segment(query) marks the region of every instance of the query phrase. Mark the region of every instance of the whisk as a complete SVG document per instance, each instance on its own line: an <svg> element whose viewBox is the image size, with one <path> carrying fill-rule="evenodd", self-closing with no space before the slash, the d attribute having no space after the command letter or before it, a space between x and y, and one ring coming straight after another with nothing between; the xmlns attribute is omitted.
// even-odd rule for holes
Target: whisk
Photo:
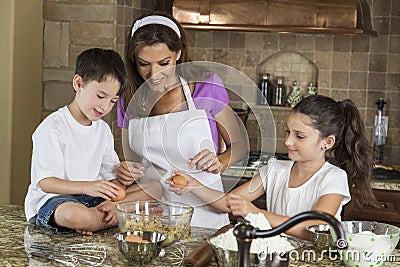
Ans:
<svg viewBox="0 0 400 267"><path fill-rule="evenodd" d="M70 256L64 255L55 255L42 251L37 251L33 250L32 252L31 250L29 257L34 256L36 256L46 258L50 260L52 260L70 267L76 267L79 263L79 261L75 258Z"/></svg>
<svg viewBox="0 0 400 267"><path fill-rule="evenodd" d="M185 245L185 241L183 241L171 245L167 247L164 247L160 253L160 256L164 258L164 259L168 265L166 266L180 266L182 265L185 258L188 254L188 250Z"/></svg>
<svg viewBox="0 0 400 267"><path fill-rule="evenodd" d="M35 242L30 244L29 252L33 256L37 256L42 257L62 263L67 266L74 267L81 263L86 265L93 266L97 266L101 265L104 261L106 257L106 251L104 246L94 243L84 243L58 247L54 247L40 244Z"/></svg>

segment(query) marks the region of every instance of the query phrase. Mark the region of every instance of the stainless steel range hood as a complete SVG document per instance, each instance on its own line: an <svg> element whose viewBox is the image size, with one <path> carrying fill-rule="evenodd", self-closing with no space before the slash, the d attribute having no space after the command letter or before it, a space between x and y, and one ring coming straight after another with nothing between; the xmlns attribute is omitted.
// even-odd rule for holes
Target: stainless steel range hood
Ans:
<svg viewBox="0 0 400 267"><path fill-rule="evenodd" d="M375 36L378 36L376 32L373 28L370 10L366 0L248 0L175 0L173 4L173 16L186 28L212 30L266 31L267 32L283 32L317 34L359 34L363 33Z"/></svg>

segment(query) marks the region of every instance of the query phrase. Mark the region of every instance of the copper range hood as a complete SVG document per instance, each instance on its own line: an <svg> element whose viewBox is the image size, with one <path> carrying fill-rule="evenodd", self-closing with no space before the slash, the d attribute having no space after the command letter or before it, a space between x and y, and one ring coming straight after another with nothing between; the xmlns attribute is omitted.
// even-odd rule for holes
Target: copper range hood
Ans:
<svg viewBox="0 0 400 267"><path fill-rule="evenodd" d="M313 34L359 34L363 33L375 36L378 36L372 25L370 8L365 0L248 0L174 0L173 5L173 15L185 28L211 30L228 30L251 31L282 32Z"/></svg>

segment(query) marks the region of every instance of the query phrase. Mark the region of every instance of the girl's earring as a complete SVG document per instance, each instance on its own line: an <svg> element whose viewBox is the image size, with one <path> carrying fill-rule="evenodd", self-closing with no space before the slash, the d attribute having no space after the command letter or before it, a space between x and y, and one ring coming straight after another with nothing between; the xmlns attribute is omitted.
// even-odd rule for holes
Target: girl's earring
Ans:
<svg viewBox="0 0 400 267"><path fill-rule="evenodd" d="M328 149L326 145L322 148L326 151Z"/></svg>

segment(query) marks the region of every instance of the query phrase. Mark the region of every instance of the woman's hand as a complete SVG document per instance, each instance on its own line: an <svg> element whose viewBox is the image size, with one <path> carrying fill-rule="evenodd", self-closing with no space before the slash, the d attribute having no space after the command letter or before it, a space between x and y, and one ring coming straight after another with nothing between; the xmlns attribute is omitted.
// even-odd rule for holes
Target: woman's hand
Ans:
<svg viewBox="0 0 400 267"><path fill-rule="evenodd" d="M127 161L122 161L119 166L117 170L117 181L126 186L130 185L138 179L144 176L144 168L140 163Z"/></svg>
<svg viewBox="0 0 400 267"><path fill-rule="evenodd" d="M207 149L205 149L200 152L193 157L194 158L188 158L187 163L190 169L191 168L196 167L197 170L200 170L215 174L219 173L223 167L223 164L220 162L218 157L214 153Z"/></svg>
<svg viewBox="0 0 400 267"><path fill-rule="evenodd" d="M257 213L261 210L258 208L251 202L245 199L239 195L233 194L228 194L227 197L227 205L230 209L233 215L236 216L246 217L249 213Z"/></svg>
<svg viewBox="0 0 400 267"><path fill-rule="evenodd" d="M121 190L122 188L115 184L111 182L104 180L98 180L96 181L84 182L83 189L83 193L94 197L99 197L103 198L107 200L110 200L118 195L118 190Z"/></svg>
<svg viewBox="0 0 400 267"><path fill-rule="evenodd" d="M165 183L170 185L168 189L169 191L173 192L178 195L183 195L191 191L195 185L195 179L189 175L181 172L177 170L174 170L175 175L178 175L184 177L186 181L186 185L183 187L184 186L179 186L174 184L173 179L174 176L171 177L166 180Z"/></svg>

